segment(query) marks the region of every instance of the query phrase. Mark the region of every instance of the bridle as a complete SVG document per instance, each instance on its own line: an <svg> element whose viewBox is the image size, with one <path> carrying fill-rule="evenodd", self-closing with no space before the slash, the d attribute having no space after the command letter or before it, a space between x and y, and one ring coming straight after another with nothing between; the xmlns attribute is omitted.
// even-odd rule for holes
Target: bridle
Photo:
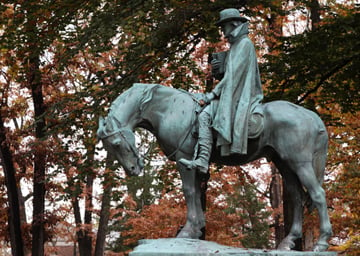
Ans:
<svg viewBox="0 0 360 256"><path fill-rule="evenodd" d="M152 150L148 150L146 154L141 154L137 150L126 138L126 137L123 132L126 128L124 126L120 126L120 127L108 134L104 134L104 136L100 136L100 139L104 139L108 138L117 134L119 134L122 138L127 144L135 155L137 157L138 161L138 162L143 160L141 159L148 159L150 158L146 155ZM195 125L197 119L193 117L193 121L192 119L189 128L185 132L183 137L180 141L176 148L171 154L166 157L170 159L176 154L176 153L180 151L180 149L183 145L191 133L192 130ZM194 112L198 115L204 108L205 107L200 107L198 111L195 110L197 105L197 106L201 106L198 99L192 94L184 90L179 89L183 93L189 94L188 95L198 104L195 104L194 107L193 112ZM144 100L144 98L142 98L139 110L140 114L143 112L145 107L150 100L148 99ZM152 94L157 88L158 87L154 87L150 90ZM118 120L113 116L114 121L118 124L120 124Z"/></svg>
<svg viewBox="0 0 360 256"><path fill-rule="evenodd" d="M144 158L145 156L139 157L140 154L135 147L135 146L130 143L127 139L124 133L124 131L128 128L123 127L119 127L121 128L118 128L112 132L108 134L104 134L106 135L100 137L101 140L103 140L118 134L122 139L122 140L126 142L126 143L129 147L136 157L139 164L142 160L142 157Z"/></svg>

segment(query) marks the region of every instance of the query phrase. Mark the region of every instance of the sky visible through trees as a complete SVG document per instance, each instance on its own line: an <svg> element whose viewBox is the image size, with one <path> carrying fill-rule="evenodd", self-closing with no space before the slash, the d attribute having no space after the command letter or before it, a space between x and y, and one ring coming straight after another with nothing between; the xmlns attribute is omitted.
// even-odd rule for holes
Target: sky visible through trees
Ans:
<svg viewBox="0 0 360 256"><path fill-rule="evenodd" d="M55 241L64 241L76 246L79 255L121 255L132 248L140 238L173 237L184 222L184 201L179 177L173 162L166 160L150 134L138 131L141 146L152 161L147 160L142 177L125 177L122 169L107 160L96 137L99 117L106 115L110 103L134 82L157 83L193 91L209 91L218 82L209 78L208 56L213 52L225 50L227 46L215 25L220 10L230 7L238 8L251 19L250 36L256 45L266 101L281 99L299 104L318 113L327 125L330 142L324 186L327 192L329 211L334 230L330 249L356 256L359 252L359 144L359 23L359 2L347 0L261 1L204 0L196 1L103 1L73 0L51 1L4 1L0 3L0 220L0 253L45 255L57 250ZM273 204L281 195L281 183L276 182L276 170L262 171L263 162L257 161L250 167L224 168L212 166L207 199L207 239L235 246L273 248L283 231L282 205ZM304 225L304 237L300 245L306 249L318 235L316 214L310 213ZM255 178L253 169L260 170Z"/></svg>

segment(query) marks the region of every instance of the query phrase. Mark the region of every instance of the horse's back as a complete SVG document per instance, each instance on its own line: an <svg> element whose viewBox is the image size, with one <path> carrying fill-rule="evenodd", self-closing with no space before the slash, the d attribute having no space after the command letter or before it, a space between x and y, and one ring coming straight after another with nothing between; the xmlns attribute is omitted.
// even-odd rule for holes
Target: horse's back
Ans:
<svg viewBox="0 0 360 256"><path fill-rule="evenodd" d="M275 149L282 159L297 159L300 161L311 160L315 152L326 150L327 144L327 136L326 127L318 115L311 111L302 107L286 101L275 101L264 104L264 109L265 123L264 136L267 144Z"/></svg>
<svg viewBox="0 0 360 256"><path fill-rule="evenodd" d="M298 105L285 101L272 101L274 102L264 103L264 114L268 125L275 125L279 129L295 128L293 132L316 132L321 131L325 132L326 130L325 126L319 116L312 111Z"/></svg>

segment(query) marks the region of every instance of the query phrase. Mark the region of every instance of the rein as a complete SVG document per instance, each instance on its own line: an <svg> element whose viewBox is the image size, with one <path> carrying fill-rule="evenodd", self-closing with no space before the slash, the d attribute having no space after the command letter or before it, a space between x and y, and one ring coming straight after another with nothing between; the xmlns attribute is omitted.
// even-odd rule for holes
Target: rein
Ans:
<svg viewBox="0 0 360 256"><path fill-rule="evenodd" d="M125 128L124 127L120 127L114 131L108 134L107 134L100 139L105 139L115 135L118 134L121 136L121 137L127 144L138 160L141 160L140 153L138 153L136 148L130 143L128 141L126 137L123 132ZM142 157L145 158L145 156Z"/></svg>
<svg viewBox="0 0 360 256"><path fill-rule="evenodd" d="M183 145L190 134L194 126L195 126L196 120L195 116L199 114L204 110L206 106L202 106L201 105L198 99L192 94L185 90L181 89L178 90L190 96L197 105L202 107L199 109L201 110L197 112L196 109L196 105L193 106L193 113L196 113L192 117L191 125L188 128L185 134L185 135L181 141L181 143L179 143L177 147L168 157L170 160L178 151L179 153L180 149Z"/></svg>
<svg viewBox="0 0 360 256"><path fill-rule="evenodd" d="M108 138L118 133L121 133L122 134L121 130L122 132L123 128L122 128L118 128L118 129L110 133L105 135L106 136L101 136L101 140ZM123 138L123 135L122 136Z"/></svg>
<svg viewBox="0 0 360 256"><path fill-rule="evenodd" d="M192 93L190 93L187 91L182 89L178 89L179 92L184 93L191 97L192 99L196 104L194 104L193 109L193 113L196 113L192 117L191 125L189 126L187 130L184 134L185 134L181 140L181 141L173 152L166 157L170 160L174 155L180 151L180 149L184 144L186 140L189 136L194 126L195 126L196 120L195 116L202 112L206 106L202 107L201 107L199 111L196 111L196 106L201 106L199 99L195 97ZM154 86L149 90L145 92L144 93L142 98L140 101L141 103L139 109L140 115L143 115L141 114L146 108L147 104L151 101L153 93L159 88L161 87L157 86ZM145 154L144 158L148 159ZM151 150L148 150L148 154Z"/></svg>
<svg viewBox="0 0 360 256"><path fill-rule="evenodd" d="M171 154L166 157L170 159L176 155L184 144L186 140L189 136L196 123L196 116L204 110L205 106L202 106L197 98L192 94L185 90L179 89L180 92L189 95L195 103L193 106L193 113L196 113L192 117L191 123L176 148ZM146 154L141 154L132 144L128 142L123 132L125 128L120 126L120 127L108 134L106 134L100 139L105 139L115 135L119 134L122 138L128 145L132 151L136 156L141 161L141 157L145 159L150 159L147 156L151 150L148 150ZM139 109L140 115L145 110L146 106L151 100L152 96L151 96L158 87L156 86L144 93L144 94L140 101L141 103ZM114 119L117 124L120 125L118 119L117 121L116 116ZM202 107L197 111L197 106L201 106Z"/></svg>

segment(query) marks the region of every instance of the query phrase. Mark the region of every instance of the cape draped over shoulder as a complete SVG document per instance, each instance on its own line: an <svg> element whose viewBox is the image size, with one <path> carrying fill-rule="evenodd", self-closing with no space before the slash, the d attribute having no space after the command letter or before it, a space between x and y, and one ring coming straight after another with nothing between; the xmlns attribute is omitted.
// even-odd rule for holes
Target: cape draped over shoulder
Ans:
<svg viewBox="0 0 360 256"><path fill-rule="evenodd" d="M248 37L248 23L244 23L233 31L230 39L231 47L227 54L225 62L225 73L223 78L213 91L219 98L219 100L212 101L211 106L213 110L213 127L218 133L217 146L221 148L221 154L224 156L236 153L239 154L247 154L248 123L250 114L255 107L262 101L263 96L259 71L255 49L253 43Z"/></svg>

